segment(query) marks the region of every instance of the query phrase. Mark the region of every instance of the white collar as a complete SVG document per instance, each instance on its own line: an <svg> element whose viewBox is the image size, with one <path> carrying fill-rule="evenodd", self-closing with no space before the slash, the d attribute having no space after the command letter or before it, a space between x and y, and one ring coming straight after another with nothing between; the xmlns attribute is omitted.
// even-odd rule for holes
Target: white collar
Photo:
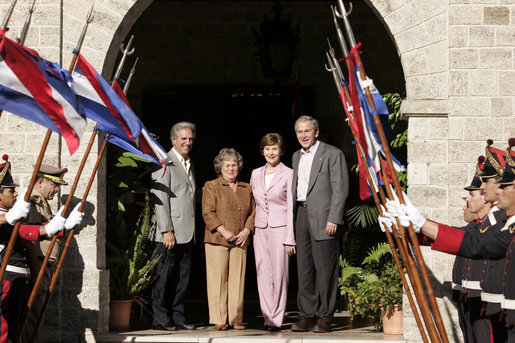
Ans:
<svg viewBox="0 0 515 343"><path fill-rule="evenodd" d="M306 149L301 148L301 153L304 154L310 153L315 154L319 145L319 141L317 139L315 143L310 148Z"/></svg>

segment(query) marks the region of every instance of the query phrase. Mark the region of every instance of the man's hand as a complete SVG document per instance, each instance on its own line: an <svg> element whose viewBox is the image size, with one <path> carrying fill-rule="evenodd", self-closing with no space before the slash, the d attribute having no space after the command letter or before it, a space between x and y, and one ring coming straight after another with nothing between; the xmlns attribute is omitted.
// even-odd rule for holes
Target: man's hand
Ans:
<svg viewBox="0 0 515 343"><path fill-rule="evenodd" d="M328 236L332 236L336 235L337 229L337 224L329 222L327 222L325 230L326 234L330 235Z"/></svg>
<svg viewBox="0 0 515 343"><path fill-rule="evenodd" d="M28 215L30 208L30 204L24 200L26 189L24 189L18 197L16 202L12 208L5 214L5 218L7 222L11 225L13 225L19 220L26 217Z"/></svg>
<svg viewBox="0 0 515 343"><path fill-rule="evenodd" d="M169 250L173 249L173 248L175 245L175 237L173 232L172 231L168 231L164 233L163 234L163 245Z"/></svg>
<svg viewBox="0 0 515 343"><path fill-rule="evenodd" d="M291 256L295 254L296 252L296 246L294 245L284 245L285 251L285 253L289 256Z"/></svg>
<svg viewBox="0 0 515 343"><path fill-rule="evenodd" d="M235 244L238 246L243 247L246 245L247 240L250 233L250 231L248 228L244 228L243 230L238 233L239 234L235 236L236 240Z"/></svg>
<svg viewBox="0 0 515 343"><path fill-rule="evenodd" d="M66 221L67 220L61 216L62 212L64 208L64 206L62 206L59 210L56 215L49 223L44 226L45 231L48 237L52 236L63 229Z"/></svg>
<svg viewBox="0 0 515 343"><path fill-rule="evenodd" d="M81 205L81 203L78 203L72 211L66 220L65 224L65 228L66 230L70 230L74 228L81 223L82 220L84 216L84 212L79 212L78 209Z"/></svg>

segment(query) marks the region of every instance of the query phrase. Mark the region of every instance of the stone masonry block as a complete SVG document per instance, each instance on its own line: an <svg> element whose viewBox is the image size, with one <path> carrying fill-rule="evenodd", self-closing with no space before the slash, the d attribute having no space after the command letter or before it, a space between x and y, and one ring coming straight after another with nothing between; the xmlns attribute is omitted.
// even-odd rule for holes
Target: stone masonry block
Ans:
<svg viewBox="0 0 515 343"><path fill-rule="evenodd" d="M424 22L421 24L410 28L395 35L399 52L402 53L413 50L420 47L424 47L431 44L442 41L447 40L448 36L447 31L448 24L447 23L447 17L445 14L441 14Z"/></svg>
<svg viewBox="0 0 515 343"><path fill-rule="evenodd" d="M503 139L506 140L510 138L515 136L515 120L512 119L514 118L503 118Z"/></svg>
<svg viewBox="0 0 515 343"><path fill-rule="evenodd" d="M412 0L394 12L384 18L385 21L388 25L391 31L394 35L416 25L420 23L420 19L416 4Z"/></svg>
<svg viewBox="0 0 515 343"><path fill-rule="evenodd" d="M427 185L428 177L427 164L425 163L410 163L407 169L408 177L408 178L410 185Z"/></svg>
<svg viewBox="0 0 515 343"><path fill-rule="evenodd" d="M435 73L435 74L416 76L407 78L406 91L409 97L413 99L446 99L448 95L448 88L447 73Z"/></svg>
<svg viewBox="0 0 515 343"><path fill-rule="evenodd" d="M503 95L512 96L515 94L515 71L499 71L498 73L499 91L499 95Z"/></svg>
<svg viewBox="0 0 515 343"><path fill-rule="evenodd" d="M434 140L441 139L446 140L448 136L448 119L446 118L430 118L427 122L427 137L430 139Z"/></svg>
<svg viewBox="0 0 515 343"><path fill-rule="evenodd" d="M472 163L476 163L478 155L484 154L484 150L485 142L488 137L489 133L484 132L483 140L479 141L449 141L449 160L455 163L459 162Z"/></svg>
<svg viewBox="0 0 515 343"><path fill-rule="evenodd" d="M509 6L488 6L483 8L483 23L491 25L510 25L510 10Z"/></svg>
<svg viewBox="0 0 515 343"><path fill-rule="evenodd" d="M475 70L470 72L470 76L469 91L470 95L477 96L486 96L497 95L497 84L496 73L493 71L479 70Z"/></svg>
<svg viewBox="0 0 515 343"><path fill-rule="evenodd" d="M0 139L2 151L7 151L10 153L23 153L24 151L24 140L18 135L14 135L11 133L1 133L0 135ZM2 162L3 164L3 159Z"/></svg>
<svg viewBox="0 0 515 343"><path fill-rule="evenodd" d="M449 120L449 139L458 140L464 139L463 138L463 122L467 119L461 118L450 117Z"/></svg>
<svg viewBox="0 0 515 343"><path fill-rule="evenodd" d="M452 48L460 47L464 47L468 46L468 27L463 25L461 26L450 26L449 29L449 47L454 47Z"/></svg>
<svg viewBox="0 0 515 343"><path fill-rule="evenodd" d="M470 0L470 3L473 4L496 4L496 1L498 0Z"/></svg>
<svg viewBox="0 0 515 343"><path fill-rule="evenodd" d="M447 171L447 176L448 184L453 185L468 185L470 181L469 178L468 168L468 164L462 163L449 163Z"/></svg>
<svg viewBox="0 0 515 343"><path fill-rule="evenodd" d="M513 116L514 112L513 102L513 98L511 97L505 97L503 98L490 98L490 115L493 116L500 117L504 117Z"/></svg>
<svg viewBox="0 0 515 343"><path fill-rule="evenodd" d="M469 46L480 47L494 46L495 40L495 26L469 26Z"/></svg>
<svg viewBox="0 0 515 343"><path fill-rule="evenodd" d="M482 6L478 5L449 5L449 25L476 25L482 23Z"/></svg>
<svg viewBox="0 0 515 343"><path fill-rule="evenodd" d="M461 207L449 207L448 212L448 220L445 221L448 225L457 227L461 227L465 225L465 223L463 217L463 206ZM457 318L457 314L456 316L453 318ZM461 330L460 333L461 335Z"/></svg>
<svg viewBox="0 0 515 343"><path fill-rule="evenodd" d="M498 46L515 46L515 26L498 26L497 28L496 26L495 37L495 45Z"/></svg>
<svg viewBox="0 0 515 343"><path fill-rule="evenodd" d="M427 63L427 67L430 73L436 73L440 72L447 71L449 66L448 65L449 58L448 57L448 53L449 49L447 40L442 42L436 43L424 48Z"/></svg>
<svg viewBox="0 0 515 343"><path fill-rule="evenodd" d="M428 217L437 222L447 223L448 221L448 214L447 207L443 209L441 208L432 208L429 213Z"/></svg>
<svg viewBox="0 0 515 343"><path fill-rule="evenodd" d="M436 15L441 13L446 12L448 4L448 0L414 0L417 10L420 15L420 19L424 20L424 21L434 17Z"/></svg>
<svg viewBox="0 0 515 343"><path fill-rule="evenodd" d="M58 4L38 4L37 10L34 10L31 22L31 26L37 27L38 26L54 26L59 27L60 23L60 8Z"/></svg>
<svg viewBox="0 0 515 343"><path fill-rule="evenodd" d="M371 2L378 12L384 17L388 15L402 6L409 2L408 0L372 0Z"/></svg>
<svg viewBox="0 0 515 343"><path fill-rule="evenodd" d="M449 188L449 206L452 207L462 208L465 204L464 197L465 199L468 194L468 193L463 187L467 185L465 184L461 185L450 185Z"/></svg>
<svg viewBox="0 0 515 343"><path fill-rule="evenodd" d="M454 116L486 116L488 113L489 102L488 98L477 97L465 98L461 98L451 97L449 100L449 115Z"/></svg>
<svg viewBox="0 0 515 343"><path fill-rule="evenodd" d="M449 64L451 69L472 69L477 68L478 64L478 49L464 48L462 49L450 49L449 54Z"/></svg>
<svg viewBox="0 0 515 343"><path fill-rule="evenodd" d="M447 191L446 187L436 186L426 186L418 185L416 186L410 186L409 188L408 195L413 204L418 207L432 208L436 208L441 207L446 203L447 195Z"/></svg>
<svg viewBox="0 0 515 343"><path fill-rule="evenodd" d="M488 49L479 49L479 69L494 69L498 70L507 69L511 69L513 64L513 59L512 48L492 48Z"/></svg>
<svg viewBox="0 0 515 343"><path fill-rule="evenodd" d="M418 75L423 74L427 74L428 72L425 55L423 51L419 50L415 50L407 52L401 55L401 61L403 65L406 76Z"/></svg>
<svg viewBox="0 0 515 343"><path fill-rule="evenodd" d="M417 140L426 139L427 135L427 123L428 119L426 118L420 118L414 117L409 119L408 139L411 140Z"/></svg>
<svg viewBox="0 0 515 343"><path fill-rule="evenodd" d="M428 168L428 180L429 180L428 184L432 185L443 186L448 184L448 167L446 163L441 163L439 158L435 158L436 163L429 163Z"/></svg>
<svg viewBox="0 0 515 343"><path fill-rule="evenodd" d="M428 163L436 160L441 161L447 161L447 142L426 140L421 141L408 141L408 160L412 163L419 162L423 162Z"/></svg>
<svg viewBox="0 0 515 343"><path fill-rule="evenodd" d="M449 72L449 94L452 96L460 96L467 95L468 91L468 83L469 71L459 71L453 70Z"/></svg>
<svg viewBox="0 0 515 343"><path fill-rule="evenodd" d="M7 122L7 132L35 132L39 131L41 132L45 132L41 126L31 121L25 119L21 117L11 114L7 112L2 113L2 118L6 116Z"/></svg>

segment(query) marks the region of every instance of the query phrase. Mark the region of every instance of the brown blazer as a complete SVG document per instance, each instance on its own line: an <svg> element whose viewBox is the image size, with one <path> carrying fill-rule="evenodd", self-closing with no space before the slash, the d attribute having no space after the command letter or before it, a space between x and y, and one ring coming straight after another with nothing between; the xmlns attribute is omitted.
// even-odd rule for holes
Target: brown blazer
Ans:
<svg viewBox="0 0 515 343"><path fill-rule="evenodd" d="M226 180L221 177L205 183L202 196L202 213L206 226L204 241L206 243L228 246L234 245L226 241L221 234L216 231L217 227L223 224L226 229L236 235L245 228L248 228L253 234L254 228L255 204L251 192L251 188L248 183L237 181L237 192L233 191Z"/></svg>

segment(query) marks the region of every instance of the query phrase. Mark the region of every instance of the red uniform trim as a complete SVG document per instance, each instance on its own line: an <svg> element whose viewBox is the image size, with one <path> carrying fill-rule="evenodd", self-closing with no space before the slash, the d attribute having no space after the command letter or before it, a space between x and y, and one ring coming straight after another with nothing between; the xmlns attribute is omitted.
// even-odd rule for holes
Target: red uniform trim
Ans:
<svg viewBox="0 0 515 343"><path fill-rule="evenodd" d="M436 238L434 242L431 246L432 249L453 254L457 254L463 240L464 234L465 236L465 231L456 229L442 224L438 224L438 233Z"/></svg>
<svg viewBox="0 0 515 343"><path fill-rule="evenodd" d="M34 225L22 224L20 227L19 231L19 235L22 239L30 241L38 241L40 237L39 233L40 225Z"/></svg>
<svg viewBox="0 0 515 343"><path fill-rule="evenodd" d="M9 307L9 299L8 295L10 290L11 282L4 279L2 285L2 298L0 326L0 343L4 343L7 342L8 334L8 321L7 321L9 313L8 311Z"/></svg>

